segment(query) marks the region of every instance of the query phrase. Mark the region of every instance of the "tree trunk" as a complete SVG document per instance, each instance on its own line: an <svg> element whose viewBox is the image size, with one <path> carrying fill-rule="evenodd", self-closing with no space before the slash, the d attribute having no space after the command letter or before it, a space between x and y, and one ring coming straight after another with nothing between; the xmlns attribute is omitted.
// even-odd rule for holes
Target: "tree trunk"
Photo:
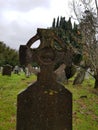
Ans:
<svg viewBox="0 0 98 130"><path fill-rule="evenodd" d="M85 70L84 69L80 69L80 70L76 77L75 78L74 83L73 81L73 85L80 84L82 84L83 80L84 82L85 74Z"/></svg>
<svg viewBox="0 0 98 130"><path fill-rule="evenodd" d="M95 83L94 88L97 89L98 89L98 69L96 69L96 72L94 76L95 80Z"/></svg>
<svg viewBox="0 0 98 130"><path fill-rule="evenodd" d="M98 77L96 78L95 79L95 83L94 88L97 89L98 89Z"/></svg>

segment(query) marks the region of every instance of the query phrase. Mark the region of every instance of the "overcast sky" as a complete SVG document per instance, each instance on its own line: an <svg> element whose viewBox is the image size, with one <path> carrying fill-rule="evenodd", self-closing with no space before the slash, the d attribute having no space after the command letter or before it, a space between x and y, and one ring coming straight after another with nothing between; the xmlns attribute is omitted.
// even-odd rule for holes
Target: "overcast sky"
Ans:
<svg viewBox="0 0 98 130"><path fill-rule="evenodd" d="M6 44L12 48L17 49L19 48L20 44L26 44L29 39L36 34L37 27L38 28L44 28L51 27L53 19L53 18L57 18L59 16L65 16L67 20L69 16L70 18L69 4L69 0L9 0L3 1L5 0L0 0L0 41L2 41Z"/></svg>

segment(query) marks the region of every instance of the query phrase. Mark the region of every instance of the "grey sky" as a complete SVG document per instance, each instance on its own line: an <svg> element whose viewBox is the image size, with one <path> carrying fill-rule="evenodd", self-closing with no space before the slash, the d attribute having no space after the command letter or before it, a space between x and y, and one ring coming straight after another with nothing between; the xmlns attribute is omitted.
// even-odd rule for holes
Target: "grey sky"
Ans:
<svg viewBox="0 0 98 130"><path fill-rule="evenodd" d="M6 44L12 48L17 49L19 48L20 44L26 44L26 43L32 36L36 34L37 27L38 28L46 28L51 26L54 17L56 18L59 16L64 16L67 18L69 17L70 13L68 10L68 1L70 0L9 0L3 1L5 0L0 0L0 41L2 41Z"/></svg>

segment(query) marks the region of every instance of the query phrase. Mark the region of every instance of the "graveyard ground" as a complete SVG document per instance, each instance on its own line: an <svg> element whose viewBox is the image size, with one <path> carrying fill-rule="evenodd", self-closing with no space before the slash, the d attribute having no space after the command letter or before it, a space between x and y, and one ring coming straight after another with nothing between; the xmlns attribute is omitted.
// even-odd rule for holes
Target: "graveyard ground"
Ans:
<svg viewBox="0 0 98 130"><path fill-rule="evenodd" d="M98 130L98 89L97 91L93 89L94 83L94 79L90 78L89 80L85 80L82 85L73 86L72 83L73 79L70 79L68 84L65 85L67 89L69 89L73 94L73 130ZM21 73L20 75L11 74L13 75L11 77L7 76L2 76L0 73L0 130L15 130L16 122L16 114L17 94L27 87L30 83L35 81L36 80L36 76L32 75L30 78L26 78L24 74Z"/></svg>

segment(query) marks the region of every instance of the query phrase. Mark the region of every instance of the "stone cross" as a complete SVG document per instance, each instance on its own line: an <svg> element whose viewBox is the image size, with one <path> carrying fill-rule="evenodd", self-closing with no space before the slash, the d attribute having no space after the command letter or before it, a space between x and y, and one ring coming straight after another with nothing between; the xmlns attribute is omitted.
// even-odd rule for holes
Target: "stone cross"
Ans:
<svg viewBox="0 0 98 130"><path fill-rule="evenodd" d="M29 61L27 62L30 62L34 60L39 64L40 68L40 72L37 77L37 81L31 85L25 90L18 95L17 102L17 121L16 130L72 130L72 94L62 85L57 82L55 73L53 71L55 63L55 59L56 55L55 50L53 43L54 38L53 31L50 29L38 29L37 35L32 38L28 41L27 46L21 46L20 49L20 59L22 59L21 63L25 63L26 59L23 60L21 56L23 56L22 47L28 49L32 44L34 42L38 39L40 39L41 43L39 47L35 50L29 50L30 53L28 55L28 51L24 51L25 56L29 57ZM60 41L56 39L57 43L58 42Z"/></svg>

